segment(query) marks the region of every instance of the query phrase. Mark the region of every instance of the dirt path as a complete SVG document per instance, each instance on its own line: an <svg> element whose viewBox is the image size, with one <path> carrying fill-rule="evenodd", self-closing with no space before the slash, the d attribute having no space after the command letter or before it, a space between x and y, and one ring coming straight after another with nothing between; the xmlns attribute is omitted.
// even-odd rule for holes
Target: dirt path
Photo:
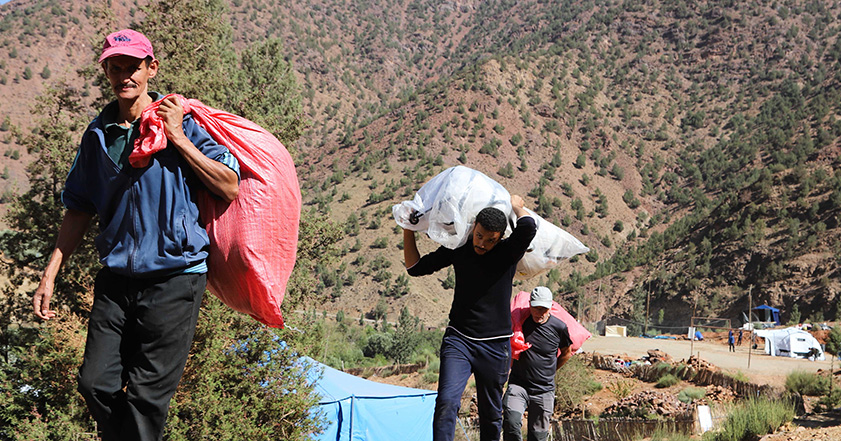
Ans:
<svg viewBox="0 0 841 441"><path fill-rule="evenodd" d="M742 372L753 382L759 384L768 384L780 387L784 386L786 375L794 371L813 372L830 369L830 361L813 361L780 357L772 357L765 354L762 345L750 354L750 367L748 367L749 351L746 343L736 348L736 352L729 352L727 345L719 342L678 340L665 340L634 337L610 337L594 336L583 345L582 349L587 352L594 352L604 355L618 355L625 354L636 359L646 355L648 350L658 349L668 354L676 361L688 359L691 353L730 373ZM841 363L835 362L835 369L841 368Z"/></svg>

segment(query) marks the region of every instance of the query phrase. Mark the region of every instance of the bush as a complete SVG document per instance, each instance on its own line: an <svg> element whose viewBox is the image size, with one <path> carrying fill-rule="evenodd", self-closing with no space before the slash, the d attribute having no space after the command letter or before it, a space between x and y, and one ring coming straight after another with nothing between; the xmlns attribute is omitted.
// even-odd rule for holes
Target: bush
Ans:
<svg viewBox="0 0 841 441"><path fill-rule="evenodd" d="M787 400L771 400L764 398L753 398L736 405L728 414L727 418L719 430L715 432L709 432L703 437L703 441L739 441L749 439L758 439L762 435L772 433L784 424L791 421L794 416L794 405Z"/></svg>
<svg viewBox="0 0 841 441"><path fill-rule="evenodd" d="M671 387L672 386L679 383L680 381L675 375L671 374L667 374L660 377L656 383L656 387L661 388Z"/></svg>
<svg viewBox="0 0 841 441"><path fill-rule="evenodd" d="M801 371L794 371L786 377L785 387L789 391L801 394L801 395L818 396L826 394L829 389L829 378L812 373Z"/></svg>
<svg viewBox="0 0 841 441"><path fill-rule="evenodd" d="M607 385L606 388L608 391L612 393L616 400L620 400L630 395L633 390L634 384L633 380L617 380Z"/></svg>
<svg viewBox="0 0 841 441"><path fill-rule="evenodd" d="M555 379L556 384L555 395L556 409L563 411L578 409L582 406L584 396L593 394L602 388L601 384L594 380L593 371L595 370L590 366L584 363L579 357L573 356L565 365L556 372Z"/></svg>
<svg viewBox="0 0 841 441"><path fill-rule="evenodd" d="M706 394L706 390L703 388L691 387L687 387L681 391L678 395L678 400L684 403L692 403L693 401L702 399Z"/></svg>

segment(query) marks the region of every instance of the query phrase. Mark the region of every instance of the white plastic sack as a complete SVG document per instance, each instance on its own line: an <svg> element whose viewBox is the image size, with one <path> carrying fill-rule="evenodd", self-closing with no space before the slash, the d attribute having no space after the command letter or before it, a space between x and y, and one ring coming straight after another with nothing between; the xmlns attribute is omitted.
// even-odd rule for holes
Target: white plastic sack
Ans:
<svg viewBox="0 0 841 441"><path fill-rule="evenodd" d="M523 258L518 263L515 278L517 280L524 280L532 278L548 271L559 264L561 260L580 254L591 251L571 234L547 221L530 210L526 209L535 220L537 227L536 234Z"/></svg>
<svg viewBox="0 0 841 441"><path fill-rule="evenodd" d="M394 205L392 210L395 221L403 228L414 231L425 231L432 240L450 249L454 249L466 243L478 212L487 207L494 207L499 209L509 217L512 211L509 192L498 183L481 172L462 166L456 166L445 170L434 177L419 189L413 200Z"/></svg>

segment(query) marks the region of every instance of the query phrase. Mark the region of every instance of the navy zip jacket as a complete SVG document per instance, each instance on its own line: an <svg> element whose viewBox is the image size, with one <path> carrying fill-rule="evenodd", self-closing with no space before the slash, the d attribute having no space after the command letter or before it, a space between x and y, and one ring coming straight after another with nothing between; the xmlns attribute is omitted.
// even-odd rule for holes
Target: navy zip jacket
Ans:
<svg viewBox="0 0 841 441"><path fill-rule="evenodd" d="M174 274L204 262L208 254L209 238L199 217L195 190L203 185L174 146L170 144L163 150L153 155L148 166L143 168L119 167L108 154L105 140L103 117L101 113L89 126L83 136L76 158L67 178L61 200L67 208L98 215L100 233L95 240L101 263L115 273L130 277L151 277ZM182 126L185 134L202 153L211 158L218 158L228 153L228 148L218 144L193 120L191 115L185 114Z"/></svg>
<svg viewBox="0 0 841 441"><path fill-rule="evenodd" d="M417 263L407 270L409 275L416 276L431 274L453 264L456 280L453 301L449 316L449 326L467 337L477 339L508 337L512 335L512 326L510 314L510 302L512 290L512 283L518 261L522 258L536 233L536 224L534 219L529 216L523 216L517 220L516 228L509 237L501 241L485 254L480 256L473 249L472 238L464 245L454 250L441 246L437 250L422 257Z"/></svg>

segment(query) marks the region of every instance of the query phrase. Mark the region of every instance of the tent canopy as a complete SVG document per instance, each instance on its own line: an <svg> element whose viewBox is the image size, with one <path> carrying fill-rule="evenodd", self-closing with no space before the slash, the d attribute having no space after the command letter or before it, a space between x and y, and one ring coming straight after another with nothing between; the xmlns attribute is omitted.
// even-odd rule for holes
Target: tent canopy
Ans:
<svg viewBox="0 0 841 441"><path fill-rule="evenodd" d="M826 360L821 345L810 333L793 327L783 329L757 330L756 335L765 339L765 351L767 355L797 358L809 358L814 357L815 360Z"/></svg>
<svg viewBox="0 0 841 441"><path fill-rule="evenodd" d="M781 325L780 318L780 310L776 308L766 305L760 305L752 309L755 311L764 311L765 322L774 322L778 325Z"/></svg>
<svg viewBox="0 0 841 441"><path fill-rule="evenodd" d="M318 407L328 426L323 433L314 438L319 441L427 441L432 440L432 421L437 393L434 391L409 388L373 382L340 371L314 361L319 366L311 371L321 372L321 377L315 380L315 391L322 397Z"/></svg>

